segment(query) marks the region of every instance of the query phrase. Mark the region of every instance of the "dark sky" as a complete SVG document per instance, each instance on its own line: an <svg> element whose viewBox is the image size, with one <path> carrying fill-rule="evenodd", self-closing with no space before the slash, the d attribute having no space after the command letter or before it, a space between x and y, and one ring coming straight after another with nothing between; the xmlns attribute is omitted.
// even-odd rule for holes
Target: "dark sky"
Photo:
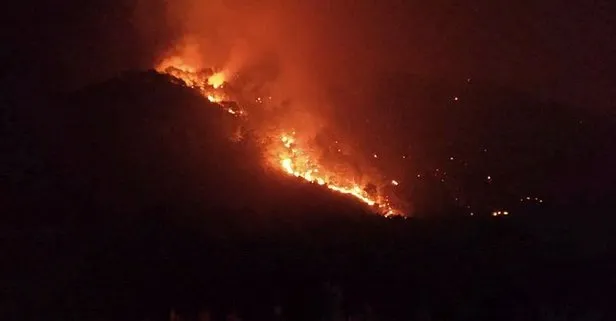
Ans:
<svg viewBox="0 0 616 321"><path fill-rule="evenodd" d="M404 71L430 77L463 81L467 78L521 90L541 97L593 109L612 110L616 96L616 30L616 9L610 1L490 1L486 0L460 1L319 1L314 4L303 1L256 1L242 0L214 1L184 0L168 2L172 7L166 7L161 0L68 1L60 5L53 1L38 0L33 3L15 2L3 12L2 59L7 65L4 71L5 80L53 89L81 85L92 80L105 78L125 69L146 68L184 34L196 34L206 49L210 58L227 61L239 45L244 47L243 59L251 59L265 51L274 52L288 69L308 69L311 78L327 79L335 83L346 82L351 78L369 79L380 71Z"/></svg>

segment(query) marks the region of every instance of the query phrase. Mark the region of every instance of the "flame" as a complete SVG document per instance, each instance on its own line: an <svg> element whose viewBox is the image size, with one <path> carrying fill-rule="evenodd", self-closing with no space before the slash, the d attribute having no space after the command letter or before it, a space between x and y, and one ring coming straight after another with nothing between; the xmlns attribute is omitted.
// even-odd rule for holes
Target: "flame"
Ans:
<svg viewBox="0 0 616 321"><path fill-rule="evenodd" d="M215 103L219 103L223 101L223 99L219 96L217 96L213 94L207 94L207 96L206 96L209 101Z"/></svg>
<svg viewBox="0 0 616 321"><path fill-rule="evenodd" d="M386 196L372 195L364 189L360 183L329 170L318 163L316 159L298 139L294 130L289 132L280 132L276 135L273 143L265 147L264 153L272 156L269 160L271 164L286 174L300 178L308 182L317 184L337 193L348 195L369 206L386 216L398 215L402 213L392 206ZM159 72L167 74L183 81L188 87L196 89L210 102L216 104L233 116L245 116L246 112L242 109L234 109L223 103L231 100L224 91L226 76L224 72L218 72L207 75L188 64L179 57L174 56L163 60L155 69ZM263 103L262 99L258 97L255 102ZM393 180L392 184L397 186L397 181ZM375 153L374 158L379 157Z"/></svg>
<svg viewBox="0 0 616 321"><path fill-rule="evenodd" d="M157 71L162 72L170 68L174 68L186 73L196 73L196 68L186 63L181 57L177 56L173 56L165 59L155 68Z"/></svg>
<svg viewBox="0 0 616 321"><path fill-rule="evenodd" d="M221 88L223 85L225 81L226 77L224 72L219 72L215 73L207 79L207 83L216 89Z"/></svg>
<svg viewBox="0 0 616 321"><path fill-rule="evenodd" d="M343 194L349 195L370 206L377 206L380 212L383 212L387 216L401 213L393 207L386 198L377 196L372 196L358 183L352 180L346 179L326 170L315 161L306 151L307 149L298 146L298 141L293 132L290 133L286 132L280 135L277 145L273 146L277 153L279 160L279 165L284 172L312 183L324 186L333 191Z"/></svg>
<svg viewBox="0 0 616 321"><path fill-rule="evenodd" d="M177 56L173 56L163 60L154 69L160 73L167 74L183 81L186 86L197 90L209 101L218 105L230 114L237 116L244 116L246 112L242 109L234 109L221 103L231 100L222 90L225 82L225 72L219 72L209 75L209 76L188 64L181 58Z"/></svg>

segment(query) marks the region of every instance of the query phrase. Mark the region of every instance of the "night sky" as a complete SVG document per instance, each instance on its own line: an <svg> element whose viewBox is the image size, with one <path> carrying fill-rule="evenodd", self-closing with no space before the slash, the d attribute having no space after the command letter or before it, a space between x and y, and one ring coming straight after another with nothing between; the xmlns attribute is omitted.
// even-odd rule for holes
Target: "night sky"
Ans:
<svg viewBox="0 0 616 321"><path fill-rule="evenodd" d="M70 1L59 5L52 1L14 2L2 12L3 78L10 83L16 82L45 89L70 88L111 76L123 70L147 68L187 30L206 34L209 42L220 43L223 51L229 46L229 40L251 32L250 38L277 42L263 45L281 56L297 55L290 58L293 64L301 60L320 70L320 74L338 81L348 81L342 76L354 73L369 79L376 71L401 70L434 78L444 78L462 81L467 78L509 87L547 99L592 109L611 110L616 96L614 83L616 47L615 7L610 1L465 1L320 1L315 4L298 1L213 1L204 2L188 0L173 2L173 9L165 8L163 1Z"/></svg>

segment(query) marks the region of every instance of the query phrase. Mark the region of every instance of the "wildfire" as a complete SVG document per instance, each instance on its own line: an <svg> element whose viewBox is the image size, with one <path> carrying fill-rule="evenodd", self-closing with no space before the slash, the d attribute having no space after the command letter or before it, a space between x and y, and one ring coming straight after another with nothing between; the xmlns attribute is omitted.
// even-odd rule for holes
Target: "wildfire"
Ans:
<svg viewBox="0 0 616 321"><path fill-rule="evenodd" d="M207 94L207 99L211 102L215 103L219 103L223 101L223 99L219 96L218 96L211 94Z"/></svg>
<svg viewBox="0 0 616 321"><path fill-rule="evenodd" d="M207 79L207 83L216 89L221 88L223 85L225 81L225 76L224 72L219 72L215 73Z"/></svg>
<svg viewBox="0 0 616 321"><path fill-rule="evenodd" d="M281 132L270 146L265 146L268 155L272 155L271 163L285 173L322 186L339 193L351 196L364 203L386 216L402 214L392 206L387 198L379 195L372 195L363 188L361 184L335 173L323 168L308 151L309 149L302 146L296 136L296 132ZM182 80L187 86L196 89L209 101L218 105L229 113L236 116L243 116L247 113L242 109L234 109L223 103L231 100L223 90L226 79L225 72L208 73L192 67L177 57L172 57L164 60L155 68L158 72L167 74ZM257 102L262 104L262 99L258 97Z"/></svg>
<svg viewBox="0 0 616 321"><path fill-rule="evenodd" d="M279 160L279 164L282 170L288 174L305 180L309 182L324 186L333 191L351 196L370 206L377 206L379 211L388 216L401 213L391 206L386 198L371 195L358 183L327 171L317 164L313 158L302 148L300 148L293 132L290 133L282 133L278 142L278 146L273 147L277 150Z"/></svg>
<svg viewBox="0 0 616 321"><path fill-rule="evenodd" d="M242 109L233 108L221 103L231 100L220 90L224 87L225 79L225 72L208 73L198 70L188 64L178 56L174 56L165 59L155 68L158 72L167 74L183 81L189 87L197 90L209 101L218 105L230 114L237 116L244 116L246 112Z"/></svg>
<svg viewBox="0 0 616 321"><path fill-rule="evenodd" d="M160 71L164 71L170 68L173 68L181 71L187 73L196 73L196 69L188 64L184 62L184 61L181 57L177 56L173 56L163 60L156 68L156 70Z"/></svg>

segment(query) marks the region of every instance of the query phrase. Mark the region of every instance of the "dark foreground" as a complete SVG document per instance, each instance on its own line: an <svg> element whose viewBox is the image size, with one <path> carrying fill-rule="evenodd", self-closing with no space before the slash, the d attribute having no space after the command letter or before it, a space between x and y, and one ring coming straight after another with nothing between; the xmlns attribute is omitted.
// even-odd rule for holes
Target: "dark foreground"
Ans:
<svg viewBox="0 0 616 321"><path fill-rule="evenodd" d="M616 278L613 213L614 136L612 121L512 98L493 100L480 92L452 105L446 94L401 98L390 103L404 102L438 112L428 118L408 117L415 132L405 133L416 148L412 165L399 164L411 189L401 195L411 195L417 212L430 219L386 219L372 215L352 200L263 169L260 151L249 131L242 142L230 143L229 134L238 124L199 95L164 76L151 72L130 74L65 95L4 100L1 130L9 134L0 146L0 220L0 320L292 320L612 320ZM459 185L439 184L442 180L423 173L448 168L448 179ZM548 201L522 207L519 198L537 194ZM479 215L497 207L512 211L506 218ZM466 150L464 161L451 166L450 155L455 150ZM477 215L471 217L468 208L452 202L459 196L468 200ZM470 117L440 117L455 111ZM485 157L486 145L498 156ZM485 183L485 175L493 175L495 183ZM414 85L418 93L435 93Z"/></svg>
<svg viewBox="0 0 616 321"><path fill-rule="evenodd" d="M614 295L615 269L609 258L614 256L614 240L606 220L586 216L583 220L558 213L539 213L498 218L465 218L439 221L390 219L359 215L354 218L333 216L260 218L239 218L171 213L163 209L155 209L147 216L120 219L100 216L97 222L58 229L2 231L2 299L0 310L4 320L169 320L309 320L608 320Z"/></svg>

